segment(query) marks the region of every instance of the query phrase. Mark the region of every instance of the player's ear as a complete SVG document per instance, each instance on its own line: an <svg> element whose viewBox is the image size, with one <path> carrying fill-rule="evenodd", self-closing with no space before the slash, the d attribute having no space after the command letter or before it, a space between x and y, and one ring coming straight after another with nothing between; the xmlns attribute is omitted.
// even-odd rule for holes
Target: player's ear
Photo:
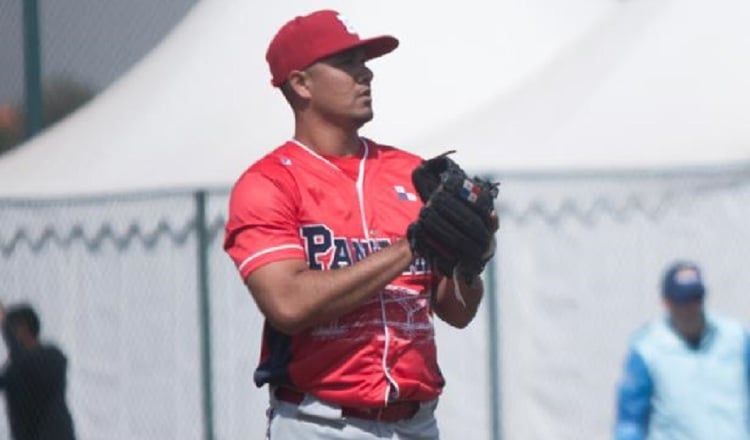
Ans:
<svg viewBox="0 0 750 440"><path fill-rule="evenodd" d="M310 78L306 71L292 71L289 76L288 79L289 88L298 96L303 99L309 99L311 95L309 86Z"/></svg>

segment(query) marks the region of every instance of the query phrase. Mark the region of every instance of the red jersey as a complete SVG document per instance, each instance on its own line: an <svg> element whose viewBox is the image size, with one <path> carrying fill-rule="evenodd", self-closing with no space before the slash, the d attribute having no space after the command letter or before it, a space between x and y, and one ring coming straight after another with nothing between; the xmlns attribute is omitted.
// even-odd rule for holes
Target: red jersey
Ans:
<svg viewBox="0 0 750 440"><path fill-rule="evenodd" d="M407 226L416 219L422 204L411 182L411 171L423 160L417 156L363 139L360 157L326 158L296 141L289 141L253 164L239 179L232 190L224 247L236 264L243 279L263 265L285 259L304 259L312 270L335 270L352 264L404 237ZM255 373L255 384L288 385L324 400L350 406L381 406L389 399L429 401L440 394L444 381L437 364L430 296L436 280L422 258L416 258L410 268L357 309L334 320L291 336L283 334L265 322L261 358Z"/></svg>

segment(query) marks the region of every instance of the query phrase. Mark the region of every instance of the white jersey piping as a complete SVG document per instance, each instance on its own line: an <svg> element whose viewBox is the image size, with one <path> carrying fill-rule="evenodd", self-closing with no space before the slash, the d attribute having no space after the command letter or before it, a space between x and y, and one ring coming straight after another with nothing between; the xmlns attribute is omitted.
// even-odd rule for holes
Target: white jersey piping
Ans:
<svg viewBox="0 0 750 440"><path fill-rule="evenodd" d="M262 256L267 254L273 252L286 249L295 249L304 250L302 246L297 244L290 244L286 245L283 245L267 248L252 255L243 260L238 266L238 269L241 271L248 264L255 259Z"/></svg>
<svg viewBox="0 0 750 440"><path fill-rule="evenodd" d="M389 385L385 390L384 397L384 404L387 404L389 400L391 387L395 388L397 397L400 393L399 387L395 379L391 376L387 361L390 342L390 331L387 322L387 317L383 292L381 291L379 295L379 302L381 310L381 319L383 324L384 340L384 348L381 360L382 370L388 381ZM365 168L366 160L369 154L369 147L367 143L364 139L360 139L363 146L364 153L360 162L358 176L356 184L360 208L360 213L363 229L367 242L371 243L370 231L367 222L365 210L364 195L364 188Z"/></svg>
<svg viewBox="0 0 750 440"><path fill-rule="evenodd" d="M389 400L391 387L395 388L397 397L400 393L399 386L390 373L387 363L388 352L390 343L390 332L387 323L387 317L382 290L379 296L379 300L383 325L384 339L384 348L381 362L382 370L388 381L389 386L385 388L384 399L384 403L387 404ZM360 139L363 151L359 166L356 187L359 205L360 216L364 237L368 243L371 243L370 231L367 223L364 200L364 188L365 168L366 160L369 154L369 145L362 137ZM295 139L291 139L292 142L316 158L342 173L344 172L324 157L302 143Z"/></svg>
<svg viewBox="0 0 750 440"><path fill-rule="evenodd" d="M301 148L306 151L314 157L322 161L337 171L342 172L336 165L332 163L324 157L319 154L299 141L295 139L289 140Z"/></svg>

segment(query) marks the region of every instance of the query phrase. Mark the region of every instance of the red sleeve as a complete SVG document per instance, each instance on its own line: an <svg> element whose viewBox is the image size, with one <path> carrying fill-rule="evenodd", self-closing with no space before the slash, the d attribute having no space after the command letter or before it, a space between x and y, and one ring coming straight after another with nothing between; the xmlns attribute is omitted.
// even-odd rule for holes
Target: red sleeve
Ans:
<svg viewBox="0 0 750 440"><path fill-rule="evenodd" d="M224 248L234 262L244 281L255 269L272 262L287 259L306 259L299 232L299 224L297 218L298 195L292 177L271 178L258 172L250 170L241 177L235 185L230 196L228 218L225 231Z"/></svg>

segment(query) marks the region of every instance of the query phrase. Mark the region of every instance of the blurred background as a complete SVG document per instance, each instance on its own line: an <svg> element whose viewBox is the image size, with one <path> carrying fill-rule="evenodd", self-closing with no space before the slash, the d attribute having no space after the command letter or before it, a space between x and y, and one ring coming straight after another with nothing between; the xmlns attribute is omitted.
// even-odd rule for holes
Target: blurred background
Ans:
<svg viewBox="0 0 750 440"><path fill-rule="evenodd" d="M120 77L157 44L186 14L197 1L193 0L138 1L128 2L75 0L49 1L1 0L0 5L0 111L0 152L11 148L30 135L25 129L26 104L25 93L27 78L25 74L24 51L29 50L40 58L35 72L29 72L28 78L32 79L38 74L42 101L42 127L46 128L81 106ZM26 38L25 29L37 34L36 39Z"/></svg>
<svg viewBox="0 0 750 440"><path fill-rule="evenodd" d="M695 259L704 269L711 307L746 321L750 313L748 259L750 199L750 30L750 4L740 0L470 0L461 2L305 0L270 3L247 0L160 1L68 0L0 0L0 301L30 301L41 313L43 338L57 343L69 357L69 403L80 439L243 439L262 435L267 397L251 380L259 350L262 320L221 245L229 187L248 165L292 135L291 112L271 84L263 54L276 29L291 17L322 8L337 8L365 35L394 34L402 44L392 55L372 61L376 118L361 131L365 136L427 156L457 148L456 160L471 171L502 181L498 205L501 221L498 253L485 278L489 289L478 318L462 332L437 323L439 358L448 383L437 413L444 439L605 439L611 436L616 390L630 333L661 312L658 285L662 269L675 258ZM0 420L0 438L8 437L5 418Z"/></svg>

